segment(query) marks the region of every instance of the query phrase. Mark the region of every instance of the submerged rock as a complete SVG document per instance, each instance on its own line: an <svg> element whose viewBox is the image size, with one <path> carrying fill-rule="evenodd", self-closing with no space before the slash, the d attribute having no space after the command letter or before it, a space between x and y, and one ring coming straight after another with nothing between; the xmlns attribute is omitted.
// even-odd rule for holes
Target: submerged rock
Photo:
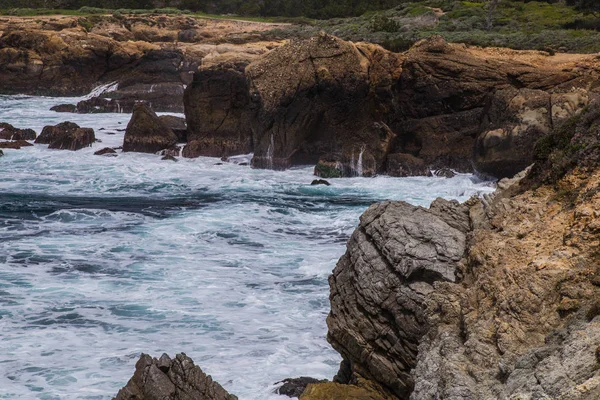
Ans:
<svg viewBox="0 0 600 400"><path fill-rule="evenodd" d="M435 176L440 177L448 178L452 178L457 175L456 174L454 171L449 168L443 168L436 170L434 173Z"/></svg>
<svg viewBox="0 0 600 400"><path fill-rule="evenodd" d="M31 143L24 140L19 140L15 141L5 142L0 142L0 148L19 149L22 147L26 147L33 146Z"/></svg>
<svg viewBox="0 0 600 400"><path fill-rule="evenodd" d="M62 105L57 105L50 108L51 111L53 111L61 113L76 113L77 111L77 106L73 104L60 104Z"/></svg>
<svg viewBox="0 0 600 400"><path fill-rule="evenodd" d="M86 147L90 147L95 141L95 135L93 129L89 128L81 128L77 124L70 122L64 122L54 126L48 126L44 127L41 133L35 141L38 144L48 144L50 149L57 149L78 150Z"/></svg>
<svg viewBox="0 0 600 400"><path fill-rule="evenodd" d="M116 156L117 154L117 153L113 148L107 147L95 152L94 155Z"/></svg>
<svg viewBox="0 0 600 400"><path fill-rule="evenodd" d="M124 152L132 152L155 153L161 150L174 146L177 142L177 137L170 128L168 128L148 106L142 103L137 103L134 108L132 117L127 127L124 138L123 149Z"/></svg>
<svg viewBox="0 0 600 400"><path fill-rule="evenodd" d="M196 400L237 400L236 396L228 394L218 383L213 381L211 377L207 375L188 357L183 353L179 353L173 360L165 353L158 359L142 354L137 364L134 374L125 387L120 390L114 400L144 400L167 399Z"/></svg>
<svg viewBox="0 0 600 400"><path fill-rule="evenodd" d="M319 179L317 180L313 180L311 183L311 185L323 185L330 186L331 184L327 181L323 179Z"/></svg>
<svg viewBox="0 0 600 400"><path fill-rule="evenodd" d="M174 156L167 154L160 159L166 161L171 161L178 162L177 158L174 157Z"/></svg>
<svg viewBox="0 0 600 400"><path fill-rule="evenodd" d="M17 141L18 140L36 140L36 134L34 130L30 129L20 129L16 128L10 124L6 123L0 123L0 139Z"/></svg>

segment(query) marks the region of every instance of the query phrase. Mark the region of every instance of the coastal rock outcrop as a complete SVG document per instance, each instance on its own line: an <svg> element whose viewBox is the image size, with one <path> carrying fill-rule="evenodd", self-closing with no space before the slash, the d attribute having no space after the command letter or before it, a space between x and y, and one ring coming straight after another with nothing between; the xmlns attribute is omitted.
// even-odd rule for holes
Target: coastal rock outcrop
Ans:
<svg viewBox="0 0 600 400"><path fill-rule="evenodd" d="M29 142L24 140L16 140L18 141L14 141L0 142L0 148L19 149L22 147L29 147L34 145Z"/></svg>
<svg viewBox="0 0 600 400"><path fill-rule="evenodd" d="M136 365L135 373L126 386L121 389L114 400L142 400L165 399L198 400L237 400L237 397L229 394L220 385L207 375L188 357L183 353L179 353L172 359L165 353L158 359L145 354L142 354Z"/></svg>
<svg viewBox="0 0 600 400"><path fill-rule="evenodd" d="M183 156L190 158L201 156L224 157L232 155L251 153L253 146L253 127L255 123L255 112L252 108L244 69L249 62L228 62L203 69L196 73L192 82L185 92L184 102L186 110L186 118L188 129L187 137L189 144L183 149Z"/></svg>
<svg viewBox="0 0 600 400"><path fill-rule="evenodd" d="M16 128L10 124L6 123L0 123L0 139L17 141L18 140L36 140L36 134L34 130L30 129L20 129Z"/></svg>
<svg viewBox="0 0 600 400"><path fill-rule="evenodd" d="M137 103L134 108L132 117L126 129L123 145L123 152L134 152L155 153L159 151L176 145L178 140L174 132L161 121L159 117L145 104L141 103Z"/></svg>
<svg viewBox="0 0 600 400"><path fill-rule="evenodd" d="M177 137L179 143L183 143L187 142L187 124L185 118L183 118L171 115L162 115L158 117L162 122L174 132Z"/></svg>
<svg viewBox="0 0 600 400"><path fill-rule="evenodd" d="M328 319L328 339L344 358L335 381L354 385L368 379L383 388L391 398L416 400L435 399L484 399L559 398L583 400L600 398L600 375L598 353L600 334L600 283L597 250L600 245L600 231L597 226L600 193L597 188L600 172L599 130L600 126L600 107L593 103L581 114L554 128L537 142L533 155L536 165L512 179L501 180L494 194L472 199L464 204L435 200L429 210L399 202L389 202L373 205L364 214L330 280L332 309Z"/></svg>
<svg viewBox="0 0 600 400"><path fill-rule="evenodd" d="M90 147L95 141L95 137L94 130L90 128L81 128L77 124L70 122L64 122L54 126L45 126L42 131L35 141L36 144L49 144L48 148L53 149L79 150L86 147Z"/></svg>

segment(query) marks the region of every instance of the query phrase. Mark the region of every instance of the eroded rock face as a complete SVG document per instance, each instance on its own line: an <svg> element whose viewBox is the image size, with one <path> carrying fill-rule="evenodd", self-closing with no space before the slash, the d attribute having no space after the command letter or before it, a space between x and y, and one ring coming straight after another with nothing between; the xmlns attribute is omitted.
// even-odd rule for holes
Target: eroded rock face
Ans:
<svg viewBox="0 0 600 400"><path fill-rule="evenodd" d="M253 149L253 135L256 113L252 107L244 70L248 62L241 62L232 63L228 62L203 69L195 74L193 82L188 87L185 93L186 118L188 129L188 146L184 147L183 157L193 158L200 156L225 157L233 155L250 153Z"/></svg>
<svg viewBox="0 0 600 400"><path fill-rule="evenodd" d="M20 129L16 128L10 124L6 123L0 123L0 139L17 141L18 140L36 140L36 133L31 129Z"/></svg>
<svg viewBox="0 0 600 400"><path fill-rule="evenodd" d="M385 122L395 113L391 88L401 72L401 56L384 50L379 46L368 44L353 44L325 34L305 40L294 40L249 65L246 70L250 87L251 98L259 107L259 127L254 146L255 157L252 162L254 167L279 169L300 164L316 163L320 157L327 154L340 163L344 175L356 174L359 155L363 155L363 171L377 172L383 170L386 156L392 146L395 135Z"/></svg>
<svg viewBox="0 0 600 400"><path fill-rule="evenodd" d="M170 115L162 115L158 117L162 122L174 132L177 137L179 143L187 142L187 124L185 118L178 117Z"/></svg>
<svg viewBox="0 0 600 400"><path fill-rule="evenodd" d="M159 359L143 354L137 363L135 373L126 386L121 389L114 400L147 400L160 399L203 400L236 400L237 397L229 394L216 382L202 371L192 360L183 353L180 353L172 360L167 354L163 354Z"/></svg>
<svg viewBox="0 0 600 400"><path fill-rule="evenodd" d="M402 202L385 202L370 207L361 217L359 227L348 242L346 254L339 261L330 278L330 290L331 312L327 319L329 329L328 340L350 365L351 374L376 381L400 398L407 398L412 391L415 383L410 371L416 366L419 342L429 328L425 299L434 289L435 282L456 282L462 275L460 264L466 250L467 233L469 229L468 208L457 203L437 199L429 210Z"/></svg>
<svg viewBox="0 0 600 400"><path fill-rule="evenodd" d="M123 152L132 152L155 153L159 151L173 146L177 144L177 137L170 128L168 128L150 108L145 104L141 103L137 103L134 108L132 117L126 129L123 146Z"/></svg>
<svg viewBox="0 0 600 400"><path fill-rule="evenodd" d="M44 127L41 133L35 141L38 144L48 144L50 149L57 149L78 150L86 147L90 147L95 141L95 137L94 130L90 128L80 128L77 124L70 122L64 122L54 126L48 126Z"/></svg>

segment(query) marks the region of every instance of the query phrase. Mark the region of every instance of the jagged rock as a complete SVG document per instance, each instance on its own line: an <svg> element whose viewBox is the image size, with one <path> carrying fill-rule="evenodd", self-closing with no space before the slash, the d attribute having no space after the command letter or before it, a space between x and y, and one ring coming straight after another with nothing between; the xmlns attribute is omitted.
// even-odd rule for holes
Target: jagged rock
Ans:
<svg viewBox="0 0 600 400"><path fill-rule="evenodd" d="M317 180L313 180L311 183L311 185L323 185L330 186L331 184L327 181L323 179L319 179Z"/></svg>
<svg viewBox="0 0 600 400"><path fill-rule="evenodd" d="M6 123L0 123L0 139L17 141L22 140L35 140L37 135L34 130L30 129L20 129L16 128L10 124Z"/></svg>
<svg viewBox="0 0 600 400"><path fill-rule="evenodd" d="M390 154L387 159L387 173L391 176L399 177L420 176L431 176L431 172L429 168L422 159L417 158L410 154L402 153L397 153L393 154Z"/></svg>
<svg viewBox="0 0 600 400"><path fill-rule="evenodd" d="M166 148L173 146L177 143L177 137L170 128L168 128L148 106L142 103L137 103L134 107L133 114L125 133L123 147L123 152L134 152L155 153Z"/></svg>
<svg viewBox="0 0 600 400"><path fill-rule="evenodd" d="M52 111L63 113L76 113L77 111L77 105L71 104L60 104L62 105L57 105L50 108L51 112Z"/></svg>
<svg viewBox="0 0 600 400"><path fill-rule="evenodd" d="M172 359L164 353L159 360L143 353L136 365L135 373L126 386L121 389L114 400L142 400L165 399L198 400L236 400L237 397L229 394L216 382L202 371L199 367L194 365L193 361L182 352Z"/></svg>
<svg viewBox="0 0 600 400"><path fill-rule="evenodd" d="M24 140L18 140L16 141L4 142L0 142L0 148L20 149L22 147L27 147L32 146L34 145Z"/></svg>
<svg viewBox="0 0 600 400"><path fill-rule="evenodd" d="M189 144L185 147L183 156L190 158L201 156L218 157L250 153L253 148L253 127L255 123L255 112L252 107L244 70L249 62L227 62L214 66L210 66L195 73L193 81L185 91L184 100L188 130L187 137Z"/></svg>
<svg viewBox="0 0 600 400"><path fill-rule="evenodd" d="M48 144L50 149L57 149L78 150L86 147L90 147L95 141L95 135L93 129L89 128L81 128L77 124L70 122L64 122L54 126L48 126L44 127L41 133L35 141L38 144Z"/></svg>
<svg viewBox="0 0 600 400"><path fill-rule="evenodd" d="M328 340L349 364L353 376L360 376L375 381L400 398L407 398L415 385L410 372L416 365L419 343L429 327L426 315L426 295L434 290L435 282L456 282L461 275L460 263L464 255L469 224L468 207L439 199L434 202L429 210L402 202L385 202L370 207L361 217L359 227L348 242L346 254L339 261L330 278L330 291L331 311L327 319L329 329Z"/></svg>
<svg viewBox="0 0 600 400"><path fill-rule="evenodd" d="M170 115L163 115L158 117L162 122L174 132L178 139L178 143L183 143L187 142L187 124L185 118L178 117Z"/></svg>
<svg viewBox="0 0 600 400"><path fill-rule="evenodd" d="M95 152L94 155L115 156L117 155L117 153L113 148L107 147Z"/></svg>
<svg viewBox="0 0 600 400"><path fill-rule="evenodd" d="M277 383L283 383L283 385L277 389L277 394L284 395L290 397L300 397L303 393L309 384L322 383L327 381L325 380L319 380L314 378L306 377L302 377L298 378L289 378Z"/></svg>

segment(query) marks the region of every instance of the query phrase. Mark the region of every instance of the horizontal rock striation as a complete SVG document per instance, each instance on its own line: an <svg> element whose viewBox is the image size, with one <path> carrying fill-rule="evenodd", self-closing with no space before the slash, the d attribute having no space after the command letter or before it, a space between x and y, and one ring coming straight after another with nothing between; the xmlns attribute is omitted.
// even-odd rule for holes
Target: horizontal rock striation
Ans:
<svg viewBox="0 0 600 400"><path fill-rule="evenodd" d="M228 394L220 385L207 375L188 357L183 353L179 353L173 360L165 353L158 359L142 354L136 365L136 371L125 387L120 390L114 400L142 400L165 399L192 400L237 400L236 396Z"/></svg>

